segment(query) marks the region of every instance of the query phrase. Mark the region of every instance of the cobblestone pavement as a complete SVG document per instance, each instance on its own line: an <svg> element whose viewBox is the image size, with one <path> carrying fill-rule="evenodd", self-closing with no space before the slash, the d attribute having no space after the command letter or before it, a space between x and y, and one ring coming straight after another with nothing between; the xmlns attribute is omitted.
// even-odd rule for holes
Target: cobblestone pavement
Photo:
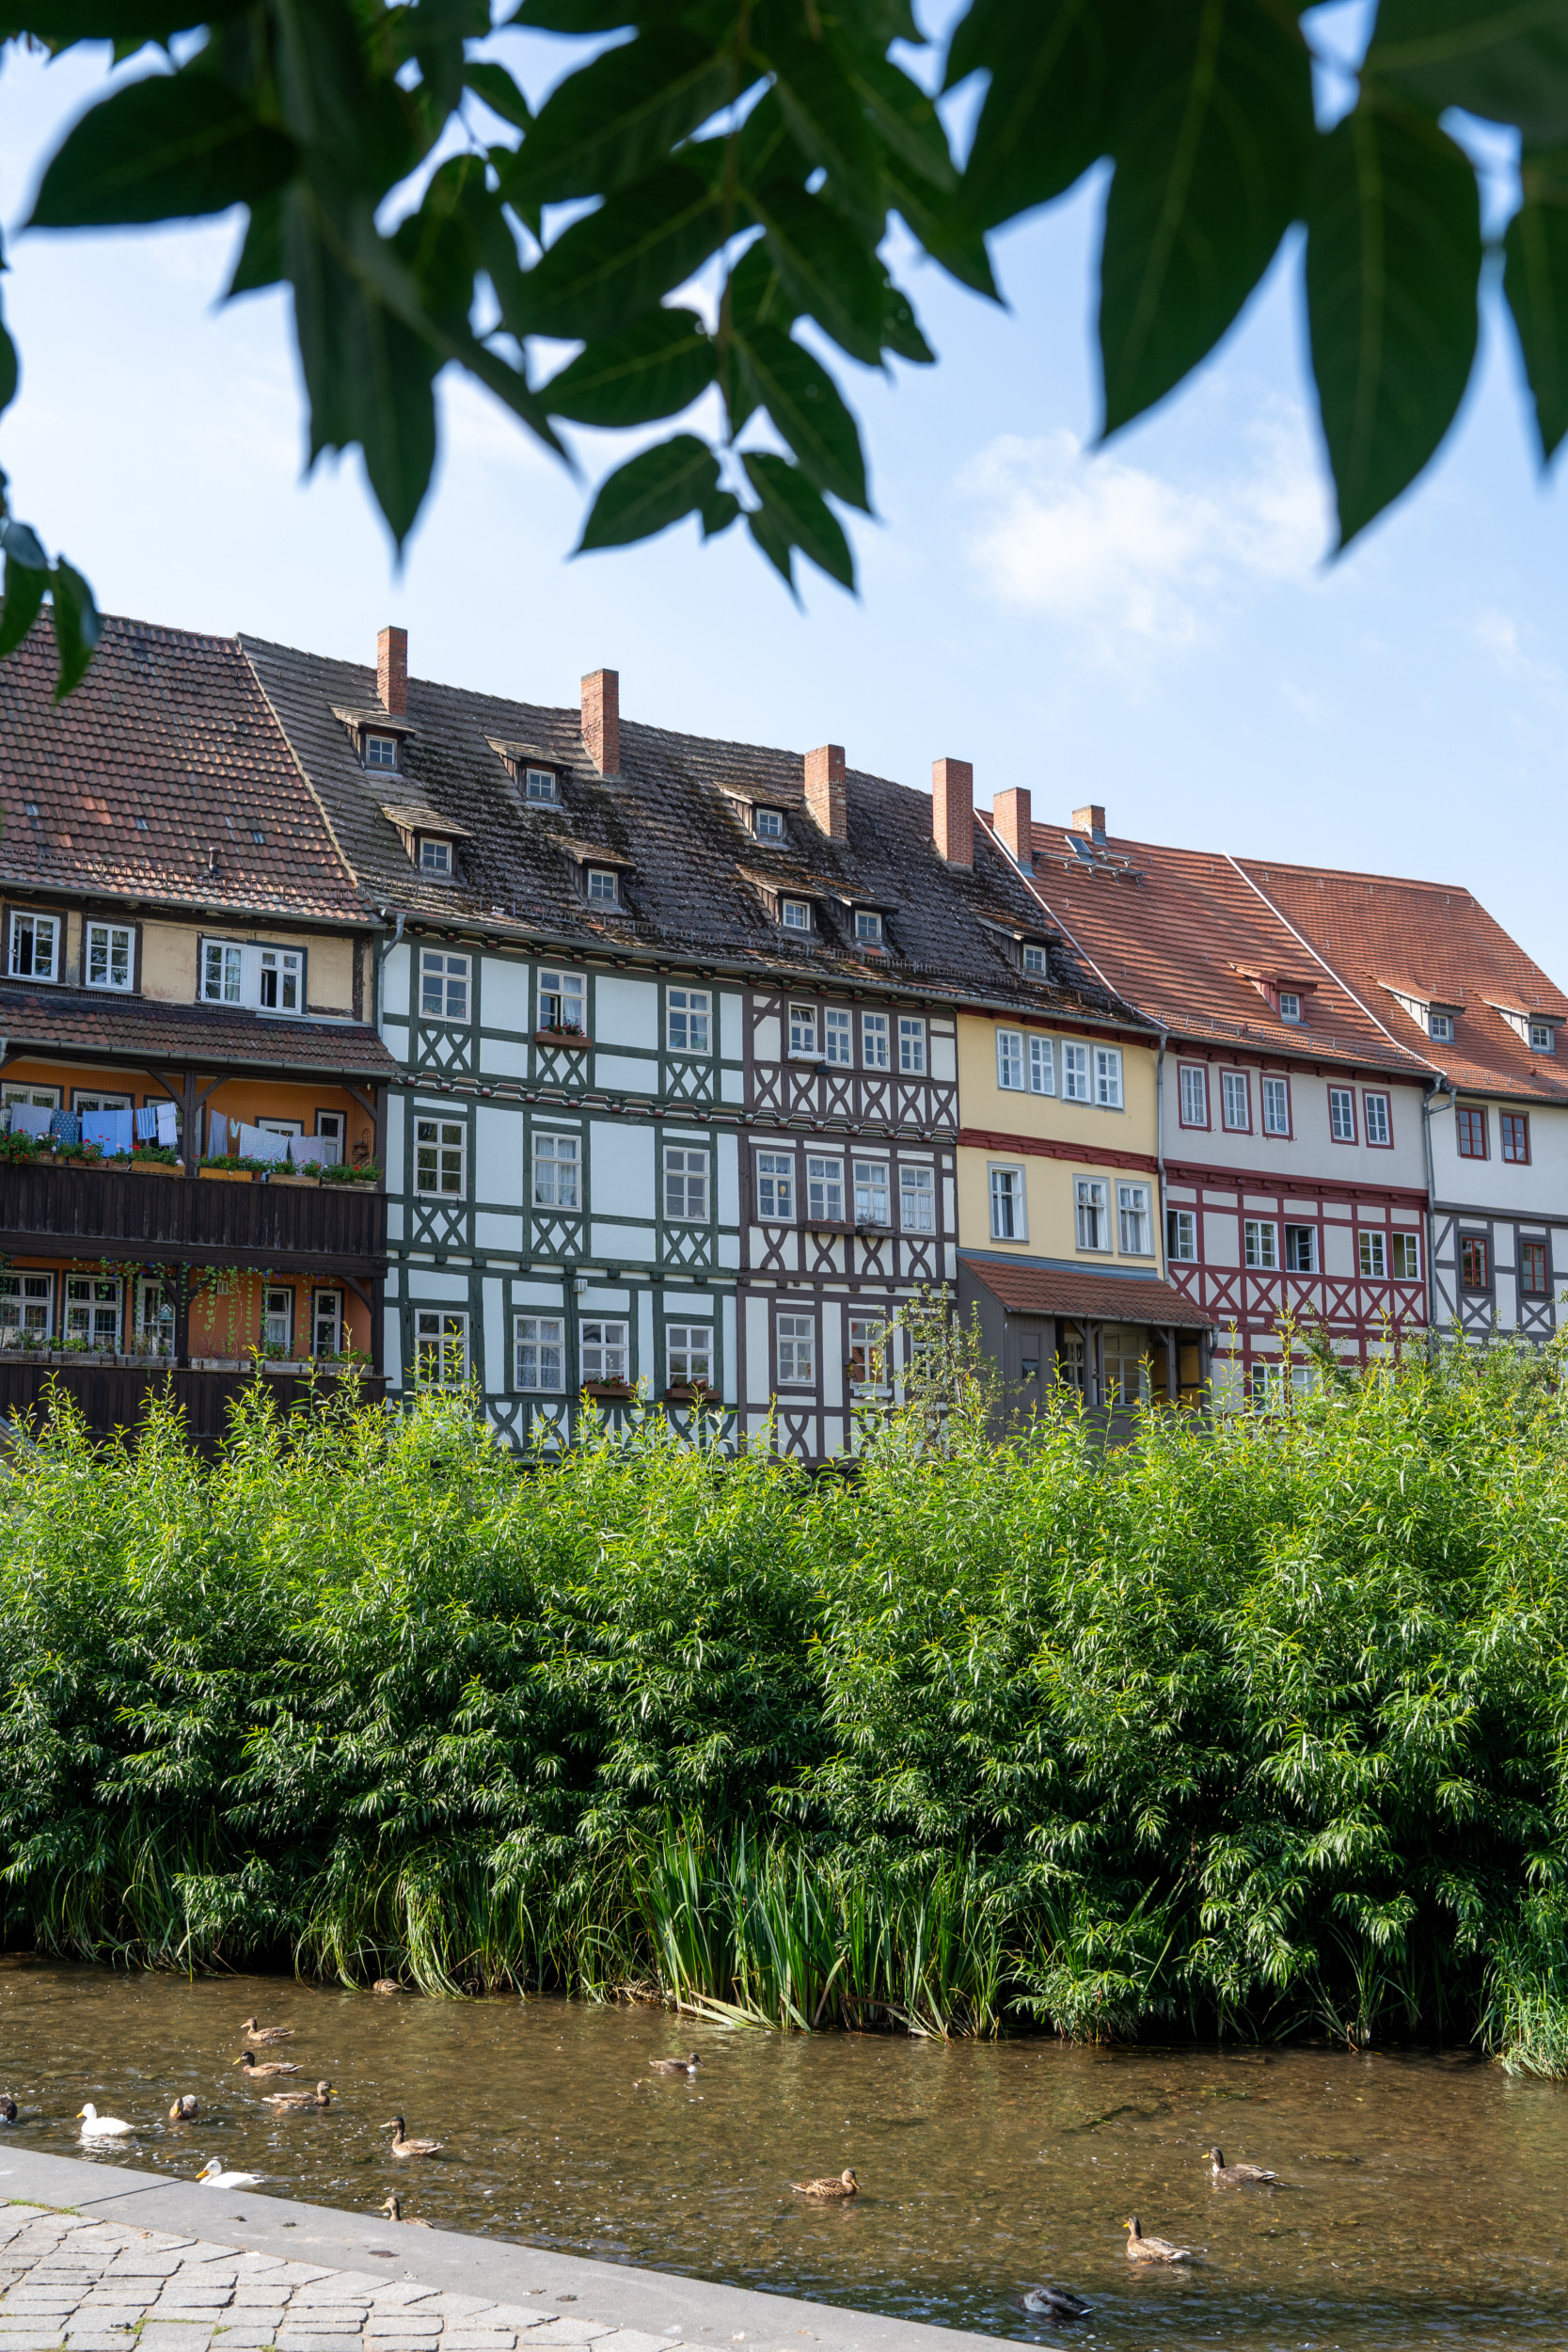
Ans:
<svg viewBox="0 0 1568 2352"><path fill-rule="evenodd" d="M679 2352L678 2337L590 2324L554 2309L551 2302L507 2304L386 2277L322 2266L48 2208L12 2202L0 2205L0 2352L518 2352L519 2344L594 2346L596 2352Z"/></svg>

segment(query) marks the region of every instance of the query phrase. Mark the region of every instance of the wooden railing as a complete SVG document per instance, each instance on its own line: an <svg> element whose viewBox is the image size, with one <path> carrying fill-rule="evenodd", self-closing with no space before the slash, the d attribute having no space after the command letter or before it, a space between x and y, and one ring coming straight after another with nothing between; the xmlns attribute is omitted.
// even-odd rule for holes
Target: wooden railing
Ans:
<svg viewBox="0 0 1568 2352"><path fill-rule="evenodd" d="M40 1255L57 1248L59 1255L84 1258L133 1256L154 1262L192 1262L322 1272L327 1260L337 1273L374 1274L386 1266L387 1201L381 1190L359 1184L304 1186L221 1182L177 1174L22 1164L0 1166L0 1254Z"/></svg>
<svg viewBox="0 0 1568 2352"><path fill-rule="evenodd" d="M232 1406L251 1383L251 1375L182 1370L154 1363L56 1365L0 1359L0 1419L37 1428L55 1396L68 1396L80 1411L96 1438L136 1430L150 1394L167 1390L183 1414L190 1437L206 1448L227 1434ZM312 1387L308 1375L263 1371L260 1376L284 1414L309 1398ZM359 1380L359 1393L366 1402L379 1402L386 1393L386 1380L364 1374ZM317 1393L334 1396L343 1385L342 1376L325 1373L317 1376Z"/></svg>

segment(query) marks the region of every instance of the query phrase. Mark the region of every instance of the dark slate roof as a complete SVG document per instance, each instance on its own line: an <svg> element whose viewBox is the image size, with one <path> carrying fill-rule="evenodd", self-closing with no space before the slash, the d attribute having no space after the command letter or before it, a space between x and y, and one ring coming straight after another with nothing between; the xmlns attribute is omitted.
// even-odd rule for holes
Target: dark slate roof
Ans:
<svg viewBox="0 0 1568 2352"><path fill-rule="evenodd" d="M1012 1261L980 1260L962 1252L962 1263L1010 1311L1084 1317L1094 1320L1205 1327L1213 1318L1164 1279L1036 1266Z"/></svg>
<svg viewBox="0 0 1568 2352"><path fill-rule="evenodd" d="M1077 1009L1112 1014L1115 1000L1075 959L1002 850L977 824L974 870L950 867L935 851L929 796L856 769L847 772L847 839L825 837L805 814L802 755L654 728L621 717L621 776L601 777L584 752L579 710L531 705L411 677L399 775L361 768L350 724L339 714L375 708L375 671L243 636L256 675L324 805L368 902L427 918L531 933L748 964L798 981L806 974L991 1002L1045 1005L1067 996ZM417 802L467 831L451 883L416 871L386 806ZM495 743L531 745L560 771L558 805L528 804ZM813 945L784 931L766 908L768 882L812 899L823 930ZM587 908L576 871L594 850L622 869L623 913ZM1051 978L1025 978L988 922L1051 946ZM788 837L777 846L755 839L743 824L731 794L784 809ZM854 942L852 904L882 909L889 950L880 956Z"/></svg>
<svg viewBox="0 0 1568 2352"><path fill-rule="evenodd" d="M116 997L68 989L22 989L0 983L0 1035L13 1052L29 1048L87 1059L182 1064L207 1072L248 1067L280 1076L288 1073L391 1079L399 1066L372 1028L358 1023L288 1019L211 1005L182 1006L133 996Z"/></svg>
<svg viewBox="0 0 1568 2352"><path fill-rule="evenodd" d="M8 893L87 890L187 907L271 913L284 918L364 920L364 913L320 807L237 644L230 641L110 617L84 682L62 705L55 705L53 628L46 615L0 670L0 884Z"/></svg>

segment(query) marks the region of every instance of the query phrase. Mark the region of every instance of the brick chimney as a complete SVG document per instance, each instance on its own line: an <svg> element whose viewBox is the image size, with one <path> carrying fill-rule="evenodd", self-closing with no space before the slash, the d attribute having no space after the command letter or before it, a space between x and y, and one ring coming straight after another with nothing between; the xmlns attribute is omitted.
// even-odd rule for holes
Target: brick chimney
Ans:
<svg viewBox="0 0 1568 2352"><path fill-rule="evenodd" d="M942 757L933 762L932 780L933 812L933 837L940 855L949 864L970 867L974 861L973 765L969 761Z"/></svg>
<svg viewBox="0 0 1568 2352"><path fill-rule="evenodd" d="M377 691L382 707L390 715L405 716L407 707L407 632L404 628L389 626L382 628L378 636Z"/></svg>
<svg viewBox="0 0 1568 2352"><path fill-rule="evenodd" d="M997 793L993 798L992 815L997 835L1014 863L1026 871L1033 869L1031 794L1027 787L1015 787Z"/></svg>
<svg viewBox="0 0 1568 2352"><path fill-rule="evenodd" d="M1096 842L1103 843L1106 837L1105 807L1101 804L1089 804L1073 811L1071 824L1073 830L1089 833Z"/></svg>
<svg viewBox="0 0 1568 2352"><path fill-rule="evenodd" d="M618 671L602 668L583 676L581 683L581 731L585 749L600 774L617 777L621 772L621 757Z"/></svg>
<svg viewBox="0 0 1568 2352"><path fill-rule="evenodd" d="M807 810L817 828L832 837L843 840L847 834L847 796L845 775L845 753L842 745L827 744L806 754L804 763L804 787Z"/></svg>

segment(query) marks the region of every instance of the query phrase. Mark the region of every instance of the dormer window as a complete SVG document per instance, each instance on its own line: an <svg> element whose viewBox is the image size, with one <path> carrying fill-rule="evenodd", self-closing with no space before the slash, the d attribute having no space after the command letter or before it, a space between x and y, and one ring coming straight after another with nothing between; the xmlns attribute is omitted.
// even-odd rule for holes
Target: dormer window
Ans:
<svg viewBox="0 0 1568 2352"><path fill-rule="evenodd" d="M1454 1037L1454 1023L1452 1014L1433 1010L1428 1013L1428 1033L1433 1041L1442 1043L1451 1043Z"/></svg>
<svg viewBox="0 0 1568 2352"><path fill-rule="evenodd" d="M1555 1031L1552 1025L1544 1022L1530 1021L1528 1042L1532 1050L1548 1054L1555 1053Z"/></svg>
<svg viewBox="0 0 1568 2352"><path fill-rule="evenodd" d="M525 799L531 803L554 804L557 800L557 778L553 770L532 766L525 768L523 779Z"/></svg>
<svg viewBox="0 0 1568 2352"><path fill-rule="evenodd" d="M1025 974L1039 977L1046 977L1048 973L1048 957L1046 949L1043 946L1025 944L1022 949L1022 968Z"/></svg>
<svg viewBox="0 0 1568 2352"><path fill-rule="evenodd" d="M451 878L453 869L452 846L451 840L430 835L420 835L418 842L420 869L422 873L440 878Z"/></svg>
<svg viewBox="0 0 1568 2352"><path fill-rule="evenodd" d="M855 936L858 943L873 946L882 946L884 937L884 926L882 914L878 911L862 908L855 911Z"/></svg>
<svg viewBox="0 0 1568 2352"><path fill-rule="evenodd" d="M613 907L619 904L618 875L611 869L590 866L586 870L586 895L590 903Z"/></svg>
<svg viewBox="0 0 1568 2352"><path fill-rule="evenodd" d="M755 837L763 840L779 841L784 837L784 821L783 812L777 809L758 806L753 808L753 830Z"/></svg>
<svg viewBox="0 0 1568 2352"><path fill-rule="evenodd" d="M1299 1024L1302 1019L1302 1000L1299 993L1282 990L1279 994L1278 1007L1281 1021L1291 1024Z"/></svg>
<svg viewBox="0 0 1568 2352"><path fill-rule="evenodd" d="M780 920L784 928L799 932L809 932L812 928L810 903L805 899L784 897L780 900Z"/></svg>
<svg viewBox="0 0 1568 2352"><path fill-rule="evenodd" d="M368 732L365 738L364 758L366 767L372 770L390 771L396 770L398 746L396 737Z"/></svg>

